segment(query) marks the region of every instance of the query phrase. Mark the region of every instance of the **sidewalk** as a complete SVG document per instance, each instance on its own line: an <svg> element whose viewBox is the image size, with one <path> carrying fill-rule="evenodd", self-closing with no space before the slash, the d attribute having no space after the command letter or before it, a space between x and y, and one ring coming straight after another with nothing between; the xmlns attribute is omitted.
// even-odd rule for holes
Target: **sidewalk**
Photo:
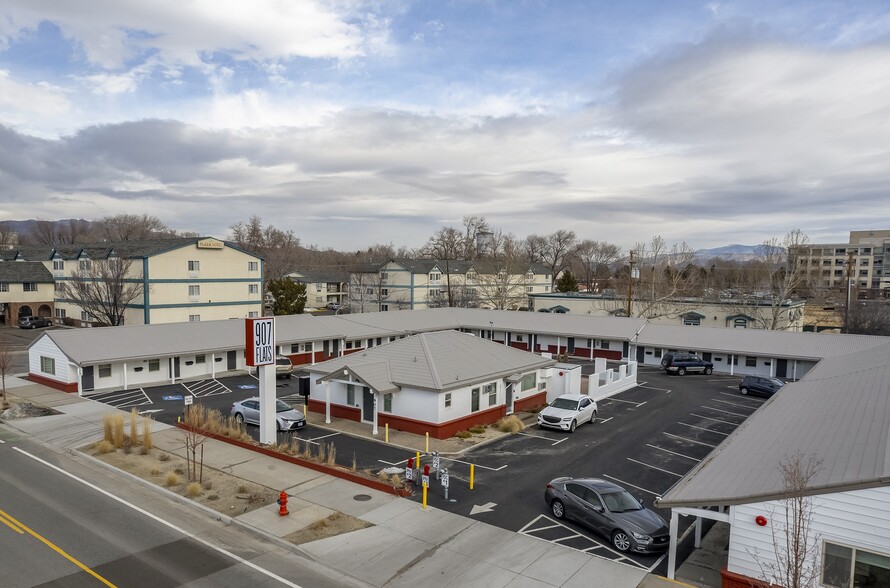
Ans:
<svg viewBox="0 0 890 588"><path fill-rule="evenodd" d="M376 491L332 476L290 464L221 442L210 440L205 445L204 462L209 466L270 487L285 489L292 498L287 502L291 515L280 518L275 504L232 518L232 522L262 535L281 538L340 511L373 524L368 528L296 546L290 547L329 567L376 587L398 588L411 586L440 587L578 588L596 586L620 588L674 586L678 585L638 569L430 507L424 510L419 503ZM56 409L58 415L11 421L3 424L62 450L74 450L103 436L102 416L117 409L36 384L21 381L12 386L7 381L9 395ZM182 440L176 428L156 423L154 427L154 445L182 456ZM422 450L413 444L423 436L390 433L390 442Z"/></svg>

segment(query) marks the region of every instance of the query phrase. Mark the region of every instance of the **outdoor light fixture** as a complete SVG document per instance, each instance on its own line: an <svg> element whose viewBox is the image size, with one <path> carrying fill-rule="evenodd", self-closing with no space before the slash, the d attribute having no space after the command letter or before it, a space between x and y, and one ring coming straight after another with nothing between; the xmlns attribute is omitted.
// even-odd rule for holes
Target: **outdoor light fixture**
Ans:
<svg viewBox="0 0 890 588"><path fill-rule="evenodd" d="M759 516L755 517L755 521L757 525L762 527L767 525L767 518L761 515L757 515Z"/></svg>

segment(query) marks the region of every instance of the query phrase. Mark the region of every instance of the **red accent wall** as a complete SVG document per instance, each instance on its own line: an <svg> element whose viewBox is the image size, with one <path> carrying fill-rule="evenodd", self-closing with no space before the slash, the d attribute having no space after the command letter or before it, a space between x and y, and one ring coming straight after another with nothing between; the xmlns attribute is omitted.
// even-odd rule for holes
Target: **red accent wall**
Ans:
<svg viewBox="0 0 890 588"><path fill-rule="evenodd" d="M78 383L68 383L62 382L39 375L30 372L27 379L31 381L69 393L78 393Z"/></svg>
<svg viewBox="0 0 890 588"><path fill-rule="evenodd" d="M618 350L613 350L593 349L593 357L596 358L600 357L612 360L622 360L622 351ZM570 356L582 358L589 358L591 357L589 348L576 347Z"/></svg>
<svg viewBox="0 0 890 588"><path fill-rule="evenodd" d="M290 354L285 354L291 361L294 366L298 366L308 364L310 364L312 360L312 355L311 351L306 353Z"/></svg>
<svg viewBox="0 0 890 588"><path fill-rule="evenodd" d="M361 410L358 408L331 403L331 416L337 418L341 418L358 422L361 422ZM316 400L309 398L308 410L315 412L325 414L325 409L326 403L322 400Z"/></svg>
<svg viewBox="0 0 890 588"><path fill-rule="evenodd" d="M355 353L359 351L363 351L365 349L363 348L353 348L355 349L350 349L344 350L344 355L349 355Z"/></svg>
<svg viewBox="0 0 890 588"><path fill-rule="evenodd" d="M514 341L510 343L510 347L511 347L522 350L528 350L528 344L526 343Z"/></svg>
<svg viewBox="0 0 890 588"><path fill-rule="evenodd" d="M514 411L521 411L525 410L546 404L546 390L526 398L520 399L514 401Z"/></svg>
<svg viewBox="0 0 890 588"><path fill-rule="evenodd" d="M730 571L726 569L721 569L722 583L722 588L780 588L779 586L770 584L739 574Z"/></svg>

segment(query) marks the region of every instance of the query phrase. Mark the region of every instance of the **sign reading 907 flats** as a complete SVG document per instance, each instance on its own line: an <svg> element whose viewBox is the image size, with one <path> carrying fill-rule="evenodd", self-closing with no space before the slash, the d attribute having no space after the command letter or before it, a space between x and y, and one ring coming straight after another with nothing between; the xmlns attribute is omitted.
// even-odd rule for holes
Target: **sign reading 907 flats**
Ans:
<svg viewBox="0 0 890 588"><path fill-rule="evenodd" d="M275 332L274 317L267 317L263 318L251 318L245 319L245 357L247 366L254 366L270 365L275 363Z"/></svg>

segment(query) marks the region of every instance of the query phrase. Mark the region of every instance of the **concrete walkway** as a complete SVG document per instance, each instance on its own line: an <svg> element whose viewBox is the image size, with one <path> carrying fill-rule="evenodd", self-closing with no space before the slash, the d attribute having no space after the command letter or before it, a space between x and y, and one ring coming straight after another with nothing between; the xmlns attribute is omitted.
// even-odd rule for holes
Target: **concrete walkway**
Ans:
<svg viewBox="0 0 890 588"><path fill-rule="evenodd" d="M398 588L411 586L438 587L542 587L587 588L597 586L620 588L674 586L678 585L638 569L430 507L424 509L417 503L218 441L208 440L205 445L204 464L274 489L285 489L289 495L290 516L280 517L274 504L233 518L233 522L261 534L280 538L311 525L337 511L359 518L374 525L364 529L292 547L317 561L376 587ZM10 386L7 381L9 395L56 409L58 415L3 422L7 426L63 450L74 450L103 437L102 415L117 409L25 381ZM156 423L153 428L154 446L182 455L184 451L181 434L176 428Z"/></svg>

